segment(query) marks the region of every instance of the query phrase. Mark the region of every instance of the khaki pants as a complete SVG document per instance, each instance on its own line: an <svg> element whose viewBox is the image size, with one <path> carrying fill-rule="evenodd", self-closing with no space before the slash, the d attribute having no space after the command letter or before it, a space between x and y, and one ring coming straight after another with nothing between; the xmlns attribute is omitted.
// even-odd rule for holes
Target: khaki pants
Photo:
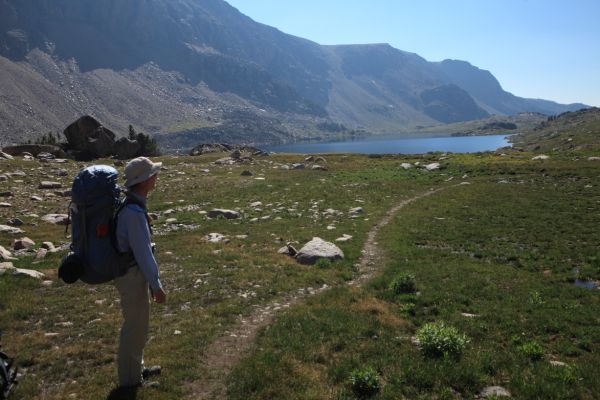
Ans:
<svg viewBox="0 0 600 400"><path fill-rule="evenodd" d="M120 294L122 311L124 321L121 329L118 356L118 374L120 386L128 386L140 384L143 365L143 350L147 340L149 324L149 286L138 266L129 269L125 275L115 279L115 285Z"/></svg>

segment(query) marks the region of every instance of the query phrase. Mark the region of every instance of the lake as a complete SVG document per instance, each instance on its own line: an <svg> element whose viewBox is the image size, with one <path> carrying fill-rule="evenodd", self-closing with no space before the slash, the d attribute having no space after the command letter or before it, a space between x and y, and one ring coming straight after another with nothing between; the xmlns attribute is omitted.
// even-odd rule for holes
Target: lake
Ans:
<svg viewBox="0 0 600 400"><path fill-rule="evenodd" d="M305 154L318 153L352 153L375 154L418 154L437 151L459 153L468 153L486 151L493 151L501 147L510 146L507 135L489 135L484 136L439 137L419 138L374 138L349 141L300 144L290 144L274 146L261 146L262 150L280 153L301 153Z"/></svg>

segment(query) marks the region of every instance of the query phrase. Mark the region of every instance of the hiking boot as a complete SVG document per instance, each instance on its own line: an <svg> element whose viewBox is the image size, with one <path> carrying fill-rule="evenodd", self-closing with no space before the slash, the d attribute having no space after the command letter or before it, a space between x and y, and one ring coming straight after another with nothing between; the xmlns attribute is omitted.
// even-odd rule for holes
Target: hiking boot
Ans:
<svg viewBox="0 0 600 400"><path fill-rule="evenodd" d="M157 365L149 367L147 367L143 368L142 372L142 376L143 380L145 380L150 377L152 376L156 376L161 374L161 366Z"/></svg>

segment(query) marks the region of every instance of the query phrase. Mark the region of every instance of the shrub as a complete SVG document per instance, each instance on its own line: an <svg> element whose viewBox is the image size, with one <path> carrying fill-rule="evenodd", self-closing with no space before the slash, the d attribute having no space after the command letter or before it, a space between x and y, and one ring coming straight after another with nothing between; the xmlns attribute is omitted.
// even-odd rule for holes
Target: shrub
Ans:
<svg viewBox="0 0 600 400"><path fill-rule="evenodd" d="M446 357L456 358L460 357L469 340L466 335L462 334L455 328L451 326L447 326L444 322L439 322L435 323L430 323L426 324L417 331L416 336L422 352L427 356L448 358Z"/></svg>
<svg viewBox="0 0 600 400"><path fill-rule="evenodd" d="M326 269L330 268L332 264L331 260L330 260L326 258L320 258L316 261L315 266L321 269Z"/></svg>
<svg viewBox="0 0 600 400"><path fill-rule="evenodd" d="M359 398L366 398L375 395L380 389L380 378L378 373L373 367L368 367L361 369L357 369L352 372L349 379L352 391Z"/></svg>
<svg viewBox="0 0 600 400"><path fill-rule="evenodd" d="M534 341L530 341L523 344L518 347L519 351L523 354L528 358L533 361L540 360L544 357L544 351L542 346L538 342Z"/></svg>
<svg viewBox="0 0 600 400"><path fill-rule="evenodd" d="M414 274L408 273L404 273L395 278L390 284L390 288L397 294L408 293L412 293L416 291L416 280Z"/></svg>

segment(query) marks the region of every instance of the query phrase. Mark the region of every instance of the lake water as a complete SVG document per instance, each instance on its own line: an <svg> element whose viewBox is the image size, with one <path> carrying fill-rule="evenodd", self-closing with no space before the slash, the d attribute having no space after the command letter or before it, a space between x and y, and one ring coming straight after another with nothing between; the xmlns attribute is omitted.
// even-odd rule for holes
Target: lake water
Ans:
<svg viewBox="0 0 600 400"><path fill-rule="evenodd" d="M305 154L322 153L352 153L375 154L418 154L437 151L459 153L468 153L486 151L493 151L501 147L510 146L507 135L491 135L486 136L439 137L427 138L377 138L351 141L301 144L290 144L275 146L261 146L262 150L281 153L301 153Z"/></svg>

